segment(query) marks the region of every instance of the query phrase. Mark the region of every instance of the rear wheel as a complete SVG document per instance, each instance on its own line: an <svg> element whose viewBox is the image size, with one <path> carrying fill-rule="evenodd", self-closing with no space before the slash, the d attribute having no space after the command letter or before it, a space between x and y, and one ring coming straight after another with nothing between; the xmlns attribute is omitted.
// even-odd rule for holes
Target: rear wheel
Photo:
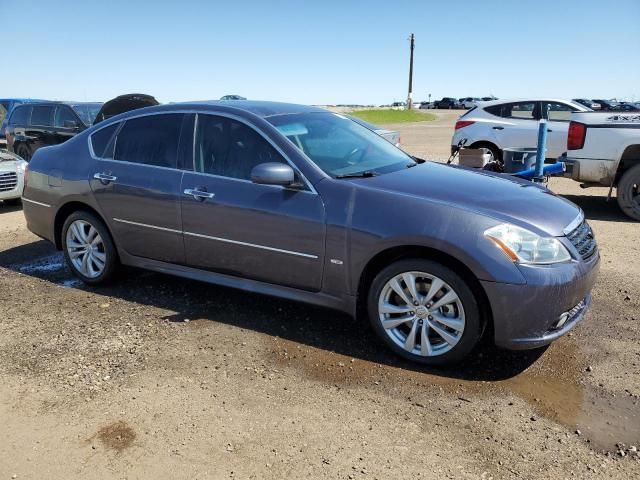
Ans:
<svg viewBox="0 0 640 480"><path fill-rule="evenodd" d="M482 150L484 154L489 154L490 158L488 163L497 162L502 163L502 151L496 146L490 143L477 143L479 144L472 145L471 148L476 148Z"/></svg>
<svg viewBox="0 0 640 480"><path fill-rule="evenodd" d="M65 259L74 274L87 284L95 285L107 282L112 279L116 271L118 264L117 252L110 235L104 223L93 214L83 211L77 211L70 215L64 223L62 231L62 243Z"/></svg>
<svg viewBox="0 0 640 480"><path fill-rule="evenodd" d="M479 305L466 281L452 270L438 263L424 259L406 259L394 263L382 270L373 280L368 295L368 315L374 331L393 351L403 357L416 362L433 365L444 365L457 363L470 353L480 339L482 332L482 322Z"/></svg>
<svg viewBox="0 0 640 480"><path fill-rule="evenodd" d="M635 220L640 221L640 165L636 165L625 172L618 183L616 196L618 204L624 213Z"/></svg>
<svg viewBox="0 0 640 480"><path fill-rule="evenodd" d="M30 147L27 145L21 143L17 147L15 151L16 154L26 161L30 161L32 157L32 153Z"/></svg>

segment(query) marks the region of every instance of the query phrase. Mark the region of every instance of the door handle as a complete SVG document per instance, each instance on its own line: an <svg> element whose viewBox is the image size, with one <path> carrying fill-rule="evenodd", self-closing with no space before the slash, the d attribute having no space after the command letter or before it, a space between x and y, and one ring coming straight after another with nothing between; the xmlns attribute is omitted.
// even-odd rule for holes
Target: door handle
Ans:
<svg viewBox="0 0 640 480"><path fill-rule="evenodd" d="M502 130L505 128L501 126L495 126L491 128L494 128L492 129L498 130Z"/></svg>
<svg viewBox="0 0 640 480"><path fill-rule="evenodd" d="M106 185L111 182L116 182L117 178L118 177L103 173L95 173L93 177L95 179L99 180L102 184Z"/></svg>
<svg viewBox="0 0 640 480"><path fill-rule="evenodd" d="M215 194L204 191L197 189L185 189L184 192L185 195L194 197L194 199L201 201L208 199L214 198Z"/></svg>
<svg viewBox="0 0 640 480"><path fill-rule="evenodd" d="M547 129L547 133L548 132L550 133L554 131L550 129Z"/></svg>

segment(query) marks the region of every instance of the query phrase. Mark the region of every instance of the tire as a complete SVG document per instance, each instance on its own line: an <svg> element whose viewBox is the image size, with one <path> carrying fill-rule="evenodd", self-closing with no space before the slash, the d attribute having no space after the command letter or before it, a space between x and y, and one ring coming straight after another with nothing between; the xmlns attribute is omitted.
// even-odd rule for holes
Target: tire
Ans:
<svg viewBox="0 0 640 480"><path fill-rule="evenodd" d="M470 149L471 148L485 149L492 155L492 159L489 161L496 161L502 164L503 160L502 150L493 144L489 143L479 143L477 144L471 145Z"/></svg>
<svg viewBox="0 0 640 480"><path fill-rule="evenodd" d="M460 362L473 350L482 336L483 324L480 307L467 281L451 269L431 260L415 258L397 261L380 271L373 280L367 293L367 314L373 329L381 340L399 356L417 363L438 366L452 365ZM415 291L420 298L417 306L408 304L397 292L398 287L408 300L415 300L411 291ZM414 290L409 288L405 278L414 279ZM438 302L446 297L456 299L438 306ZM427 336L427 340L424 344L423 331Z"/></svg>
<svg viewBox="0 0 640 480"><path fill-rule="evenodd" d="M85 283L91 285L105 284L114 278L119 262L117 252L111 236L104 223L94 214L84 211L75 211L65 221L61 233L64 256L67 264L74 274ZM87 252L89 243L93 247Z"/></svg>
<svg viewBox="0 0 640 480"><path fill-rule="evenodd" d="M616 196L618 204L623 212L632 219L640 221L640 165L636 165L624 173L618 183Z"/></svg>
<svg viewBox="0 0 640 480"><path fill-rule="evenodd" d="M21 143L16 147L15 153L23 159L28 162L31 160L32 156L31 148L28 145Z"/></svg>

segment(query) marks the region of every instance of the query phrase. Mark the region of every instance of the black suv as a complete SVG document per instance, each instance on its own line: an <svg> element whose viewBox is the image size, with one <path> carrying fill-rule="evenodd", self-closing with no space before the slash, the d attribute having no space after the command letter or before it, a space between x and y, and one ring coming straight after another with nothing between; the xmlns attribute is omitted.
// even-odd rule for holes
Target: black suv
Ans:
<svg viewBox="0 0 640 480"><path fill-rule="evenodd" d="M7 148L29 162L37 149L41 147L60 144L64 142L90 126L101 107L102 103L54 102L47 102L18 105L11 113L6 130Z"/></svg>

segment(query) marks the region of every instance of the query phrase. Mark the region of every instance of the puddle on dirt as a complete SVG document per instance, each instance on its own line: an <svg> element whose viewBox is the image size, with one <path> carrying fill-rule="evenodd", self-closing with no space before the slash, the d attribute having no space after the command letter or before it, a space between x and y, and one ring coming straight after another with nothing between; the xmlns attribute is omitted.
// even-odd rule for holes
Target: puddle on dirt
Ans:
<svg viewBox="0 0 640 480"><path fill-rule="evenodd" d="M90 442L96 438L102 443L105 448L121 453L124 450L132 446L136 436L135 432L125 421L118 421L102 427L94 435L87 440Z"/></svg>
<svg viewBox="0 0 640 480"><path fill-rule="evenodd" d="M64 261L63 256L60 252L56 254L52 255L29 262L11 266L11 268L25 274L28 274L53 272L64 269Z"/></svg>
<svg viewBox="0 0 640 480"><path fill-rule="evenodd" d="M411 398L433 393L434 386L439 392L465 398L470 396L505 395L513 394L530 404L536 413L564 426L572 432L580 429L581 435L594 450L614 451L618 442L628 445L640 445L640 399L627 394L614 395L601 388L596 387L584 382L582 357L573 339L566 338L552 346L544 354L520 373L505 379L491 379L481 371L483 367L496 369L495 365L486 366L482 359L468 371L464 369L439 374L436 370L428 372L412 365L395 366L347 356L276 337L273 351L277 363L301 369L309 377L320 382L342 387L379 385L391 395L412 393ZM485 356L484 362L501 362Z"/></svg>

